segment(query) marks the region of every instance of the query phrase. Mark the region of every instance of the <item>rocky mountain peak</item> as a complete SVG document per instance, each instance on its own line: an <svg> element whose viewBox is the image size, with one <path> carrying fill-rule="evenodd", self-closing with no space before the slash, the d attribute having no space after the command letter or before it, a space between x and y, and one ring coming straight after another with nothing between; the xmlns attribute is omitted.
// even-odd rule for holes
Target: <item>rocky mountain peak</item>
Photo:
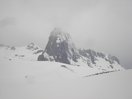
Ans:
<svg viewBox="0 0 132 99"><path fill-rule="evenodd" d="M109 55L89 49L77 49L74 43L73 42L71 37L69 33L62 31L63 30L59 28L55 28L50 34L48 42L45 49L42 53L42 54L38 56L38 61L54 61L63 63L70 64L78 66L82 66L81 65L90 67L91 68L96 68L103 71L108 70L120 70L120 64L118 58L114 56Z"/></svg>
<svg viewBox="0 0 132 99"><path fill-rule="evenodd" d="M70 64L70 62L71 60L76 61L77 57L79 56L78 51L75 46L74 43L73 43L69 33L63 32L60 28L56 28L50 33L49 40L45 49L43 53L44 56L47 56L48 53L48 55L53 57L55 61L65 63Z"/></svg>

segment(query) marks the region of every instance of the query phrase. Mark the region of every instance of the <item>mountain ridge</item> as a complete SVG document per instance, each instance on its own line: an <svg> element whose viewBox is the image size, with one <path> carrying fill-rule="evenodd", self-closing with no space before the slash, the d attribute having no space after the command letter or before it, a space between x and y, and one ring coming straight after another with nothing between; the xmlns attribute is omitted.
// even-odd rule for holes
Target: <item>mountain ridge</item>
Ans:
<svg viewBox="0 0 132 99"><path fill-rule="evenodd" d="M5 60L9 60L11 61L16 60L35 61L45 61L56 62L64 64L61 67L65 68L71 71L76 71L81 73L86 72L87 75L87 73L90 75L94 73L95 74L99 74L118 71L124 70L124 69L121 65L118 58L109 54L107 54L90 49L78 48L77 49L69 33L63 32L62 30L58 29L55 28L50 34L48 42L46 47L43 49L38 46L34 43L31 43L26 46L19 47L3 45L1 43L0 48L0 61L4 59Z"/></svg>
<svg viewBox="0 0 132 99"><path fill-rule="evenodd" d="M55 28L50 34L49 39L47 45L44 50L42 54L38 56L38 61L52 61L64 63L77 66L85 65L91 68L96 68L100 69L104 71L111 70L118 70L122 69L118 58L109 54L107 55L101 52L99 52L89 49L81 49L76 48L76 47L69 33L65 32L58 28ZM105 66L102 65L104 64L99 64L104 62ZM117 65L119 66L116 66Z"/></svg>

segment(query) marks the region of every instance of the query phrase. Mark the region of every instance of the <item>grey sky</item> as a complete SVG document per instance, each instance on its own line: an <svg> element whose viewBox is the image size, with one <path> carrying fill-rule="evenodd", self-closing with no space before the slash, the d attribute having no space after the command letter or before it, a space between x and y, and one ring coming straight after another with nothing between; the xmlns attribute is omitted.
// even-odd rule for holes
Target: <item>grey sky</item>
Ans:
<svg viewBox="0 0 132 99"><path fill-rule="evenodd" d="M132 0L0 0L0 43L11 45L19 46L27 44L31 42L34 42L44 48L47 42L49 34L53 29L55 27L59 27L66 31L70 33L77 47L89 48L108 53L112 54L118 57L123 65L127 68L132 68L132 46L131 42L132 38Z"/></svg>

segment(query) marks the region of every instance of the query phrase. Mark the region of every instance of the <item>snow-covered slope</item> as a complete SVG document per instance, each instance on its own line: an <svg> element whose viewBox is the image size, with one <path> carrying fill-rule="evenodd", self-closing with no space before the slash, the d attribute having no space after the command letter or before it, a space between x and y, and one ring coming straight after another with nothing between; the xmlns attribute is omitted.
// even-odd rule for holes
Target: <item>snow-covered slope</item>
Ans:
<svg viewBox="0 0 132 99"><path fill-rule="evenodd" d="M95 64L92 63L89 58L84 57L86 56L81 56L84 58L81 58L77 59L77 62L72 61L74 62L72 64L68 64L62 63L64 64L60 67L62 67L70 71L70 72L74 72L74 73L79 75L82 76L88 76L100 74L105 73L117 71L124 70L121 66L122 65L118 64L115 60L114 63L110 64L108 60L107 62L104 58L96 57ZM34 43L30 43L29 45L22 47L18 47L2 46L0 48L0 61L8 60L11 61L16 61L14 62L21 61L32 61L36 62L38 57L43 51L40 47L36 46ZM53 63L57 63L54 61L53 61L48 63L51 63L47 65L49 65L53 62ZM46 61L44 62L42 62L43 65L45 65ZM38 61L39 64L39 62L41 63L41 62L42 61ZM88 64L89 61L89 66Z"/></svg>
<svg viewBox="0 0 132 99"><path fill-rule="evenodd" d="M52 62L47 61L47 62L41 61L43 62L36 61L32 61L12 60L13 61L7 60L2 60L4 61L0 61L0 99L132 99L132 93L131 95L132 89L132 85L131 87L132 81L132 70L108 73L106 74L89 77L87 77L87 74L85 76L85 69L87 73L91 71L87 69L86 68L68 65L62 63Z"/></svg>
<svg viewBox="0 0 132 99"><path fill-rule="evenodd" d="M32 61L36 61L38 57L38 55L40 55L43 51L41 48L33 43L30 43L29 45L21 47L13 47L2 45L4 46L0 46L0 60L6 59L9 60L13 60L18 59L25 60L30 61L28 60Z"/></svg>

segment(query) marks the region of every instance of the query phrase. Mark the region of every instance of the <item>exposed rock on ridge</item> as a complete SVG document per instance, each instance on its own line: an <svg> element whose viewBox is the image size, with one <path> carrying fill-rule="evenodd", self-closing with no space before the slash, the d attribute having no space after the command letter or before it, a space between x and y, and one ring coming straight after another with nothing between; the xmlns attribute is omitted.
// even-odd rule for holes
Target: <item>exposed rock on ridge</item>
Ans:
<svg viewBox="0 0 132 99"><path fill-rule="evenodd" d="M77 65L75 66L85 65L89 66L91 68L95 67L102 70L114 69L117 70L121 68L118 58L114 56L104 54L104 53L94 51L94 50L89 49L85 50L87 49L80 50L82 49L77 49L70 36L69 33L64 32L60 29L58 28L56 28L50 33L49 40L45 49L41 55L39 55L38 60L39 61L54 61L68 64Z"/></svg>

